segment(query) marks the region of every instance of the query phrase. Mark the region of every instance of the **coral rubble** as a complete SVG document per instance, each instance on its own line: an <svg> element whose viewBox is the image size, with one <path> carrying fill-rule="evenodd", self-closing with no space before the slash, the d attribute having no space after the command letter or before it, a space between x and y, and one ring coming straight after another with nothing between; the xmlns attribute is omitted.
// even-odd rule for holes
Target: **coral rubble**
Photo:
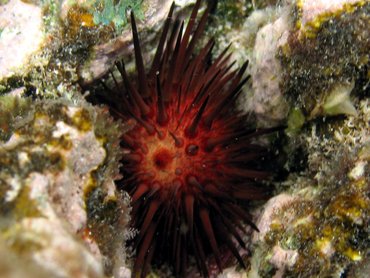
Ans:
<svg viewBox="0 0 370 278"><path fill-rule="evenodd" d="M295 24L290 31L287 41L276 52L282 66L280 88L290 107L286 142L284 148L288 157L285 166L288 171L287 179L277 185L276 196L267 203L259 216L260 233L254 236L255 249L249 274L254 277L342 277L351 273L356 277L366 277L355 269L360 265L364 270L368 264L368 246L370 201L369 156L370 139L369 89L369 59L370 34L366 25L370 18L369 2L363 1L345 1L315 6L319 1L298 1L294 7Z"/></svg>
<svg viewBox="0 0 370 278"><path fill-rule="evenodd" d="M370 19L370 3L360 5L346 6L339 11L315 17L315 28L310 29L310 33L304 32L299 27L296 31L292 31L286 44L281 47L280 55L283 67L283 78L284 82L281 83L282 89L287 95L287 97L309 117L314 117L318 114L317 111L318 107L325 106L325 102L329 98L340 98L342 95L338 92L336 97L333 92L340 86L350 87L351 83L359 79L363 72L367 73L368 69L370 56L369 52L370 46L370 31L367 27Z"/></svg>
<svg viewBox="0 0 370 278"><path fill-rule="evenodd" d="M40 273L46 272L53 276L70 277L77 274L86 277L103 277L102 256L109 255L111 261L120 254L114 248L98 250L99 244L110 245L118 237L122 242L129 210L126 196L116 192L113 180L119 177L118 168L119 154L117 150L122 127L119 123L114 123L105 110L100 108L95 108L81 101L75 104L61 100L31 100L9 95L1 97L0 108L1 113L0 170L0 188L1 210L0 224L1 240L14 254L29 261L31 265L41 268ZM110 231L96 231L96 227L109 220L98 218L104 210L105 214L113 210L119 210L115 218L116 222L110 224L120 230L120 234L115 234Z"/></svg>
<svg viewBox="0 0 370 278"><path fill-rule="evenodd" d="M260 276L267 277L274 274L274 277L326 277L334 273L338 276L353 271L358 263L366 261L368 245L370 202L369 154L370 142L369 130L370 109L368 99L359 103L357 115L335 123L328 124L325 129L320 129L314 124L307 131L310 135L300 135L308 152L308 169L299 175L291 175L286 182L290 186L288 198L281 194L273 199L279 200L279 205L268 203L260 219L261 234L256 235L259 251L259 265L255 266Z"/></svg>

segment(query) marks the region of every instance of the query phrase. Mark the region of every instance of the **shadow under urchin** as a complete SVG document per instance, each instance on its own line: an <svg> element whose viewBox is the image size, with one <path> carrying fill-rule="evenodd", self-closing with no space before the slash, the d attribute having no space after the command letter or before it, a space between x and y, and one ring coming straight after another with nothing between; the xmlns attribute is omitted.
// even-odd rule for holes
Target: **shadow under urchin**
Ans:
<svg viewBox="0 0 370 278"><path fill-rule="evenodd" d="M235 61L231 63L227 48L216 58L212 59L213 38L196 54L194 49L205 27L210 9L209 5L196 25L196 20L201 0L195 3L187 28L179 18L173 20L174 3L169 11L151 67L147 73L143 61L134 15L131 13L131 19L137 75L135 82L127 73L123 61L115 63L119 74L110 71L111 85L102 81L103 97L114 115L126 121L135 122L134 127L122 136L122 145L125 152L123 160L123 179L118 182L118 188L128 191L132 199L132 224L139 232L131 243L136 251L132 277L145 277L150 265L169 265L176 276L185 276L190 258L194 258L200 272L205 277L209 276L207 259L213 256L220 272L225 267L224 250L232 254L244 268L245 265L239 250L247 248L243 238L246 224L257 230L248 211L249 201L267 199L269 190L259 183L271 174L258 168L262 158L267 152L265 148L252 143L257 136L274 131L274 128L257 130L248 124L247 116L235 111L235 102L249 76L243 77L247 67L247 62L238 70L233 69Z"/></svg>

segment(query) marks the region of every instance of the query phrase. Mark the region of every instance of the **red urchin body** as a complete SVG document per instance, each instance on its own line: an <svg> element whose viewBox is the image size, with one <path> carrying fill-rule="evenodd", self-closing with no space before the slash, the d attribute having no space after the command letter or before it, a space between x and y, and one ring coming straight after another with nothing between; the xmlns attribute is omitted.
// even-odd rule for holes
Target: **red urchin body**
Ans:
<svg viewBox="0 0 370 278"><path fill-rule="evenodd" d="M111 106L114 113L119 116L136 122L135 127L124 135L122 142L126 150L123 169L124 177L120 184L132 197L132 222L139 232L133 242L136 252L133 276L144 276L150 264L167 262L178 275L183 275L188 265L189 258L193 256L202 274L208 276L206 258L212 253L221 272L223 265L221 261L220 246L225 247L244 265L238 248L245 248L243 237L243 222L256 229L247 211L248 200L257 200L266 198L266 190L258 185L257 181L267 177L268 173L256 170L255 161L261 158L264 149L251 143L251 139L267 130L257 131L246 125L246 117L234 111L234 102L248 78L243 78L247 63L238 71L233 70L226 50L212 62L211 55L213 40L209 41L198 54L194 54L194 46L204 28L208 14L207 8L195 29L195 20L200 4L198 0L192 12L191 19L183 33L183 24L178 19L172 25L173 4L168 16L151 69L147 75L145 71L134 17L131 18L135 50L135 57L138 74L138 88L129 80L122 61L116 64L122 79L122 83L110 72L116 86L112 90L104 83L105 88L113 92L116 99L111 98Z"/></svg>

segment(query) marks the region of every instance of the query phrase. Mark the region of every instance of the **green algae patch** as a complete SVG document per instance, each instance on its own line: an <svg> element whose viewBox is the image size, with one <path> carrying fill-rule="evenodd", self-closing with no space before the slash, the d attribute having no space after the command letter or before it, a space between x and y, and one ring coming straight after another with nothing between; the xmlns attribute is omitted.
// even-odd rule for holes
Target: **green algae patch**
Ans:
<svg viewBox="0 0 370 278"><path fill-rule="evenodd" d="M123 28L127 23L128 14L130 10L134 12L135 16L139 19L143 19L144 15L142 9L143 2L139 0L120 0L116 1L110 0L105 0L103 1L95 1L94 4L93 22L97 25L99 24L106 25L113 25L117 33L121 32Z"/></svg>
<svg viewBox="0 0 370 278"><path fill-rule="evenodd" d="M301 129L305 122L305 117L300 109L296 108L292 108L288 116L287 125L288 125L287 130L286 132L289 134L295 134L299 133L300 129Z"/></svg>

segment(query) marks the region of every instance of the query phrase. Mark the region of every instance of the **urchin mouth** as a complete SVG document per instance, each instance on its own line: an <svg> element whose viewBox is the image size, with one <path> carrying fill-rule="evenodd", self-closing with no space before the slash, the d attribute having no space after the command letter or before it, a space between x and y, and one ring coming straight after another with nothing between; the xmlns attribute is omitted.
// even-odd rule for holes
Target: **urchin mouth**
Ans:
<svg viewBox="0 0 370 278"><path fill-rule="evenodd" d="M153 158L153 163L159 171L164 171L169 169L172 163L174 158L174 154L173 154L166 148L161 148L153 155L152 160Z"/></svg>
<svg viewBox="0 0 370 278"><path fill-rule="evenodd" d="M147 159L142 165L138 165L138 167L141 167L142 171L148 171L152 170L154 172L154 176L151 181L147 180L146 182L152 183L157 182L161 184L164 187L169 184L181 177L180 173L179 166L181 162L180 150L173 146L161 143L151 148L148 154Z"/></svg>

